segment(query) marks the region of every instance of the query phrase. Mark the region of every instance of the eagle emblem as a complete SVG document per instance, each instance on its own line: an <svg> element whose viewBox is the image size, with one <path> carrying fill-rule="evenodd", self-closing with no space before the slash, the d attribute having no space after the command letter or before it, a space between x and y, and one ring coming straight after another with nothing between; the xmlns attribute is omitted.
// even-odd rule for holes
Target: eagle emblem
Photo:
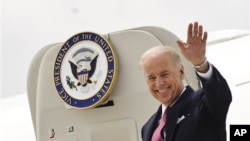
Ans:
<svg viewBox="0 0 250 141"><path fill-rule="evenodd" d="M73 76L78 80L77 86L81 86L83 87L87 86L88 83L93 83L91 79L90 79L93 74L94 74L96 66L98 56L98 52L97 52L93 49L92 49L84 47L77 50L77 51L73 53L69 60L70 65Z"/></svg>
<svg viewBox="0 0 250 141"><path fill-rule="evenodd" d="M92 32L83 32L77 34L73 36L64 43L61 47L57 55L54 68L54 83L57 91L60 97L65 103L71 107L87 109L93 107L95 107L106 100L109 96L115 84L117 76L117 67L118 67L116 54L115 50L111 45L109 41L104 37Z"/></svg>

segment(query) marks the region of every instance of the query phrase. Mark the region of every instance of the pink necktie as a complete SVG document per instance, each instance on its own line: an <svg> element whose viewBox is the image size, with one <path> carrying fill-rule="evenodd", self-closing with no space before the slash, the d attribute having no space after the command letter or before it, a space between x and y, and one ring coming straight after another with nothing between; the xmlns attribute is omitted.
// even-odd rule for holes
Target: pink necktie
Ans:
<svg viewBox="0 0 250 141"><path fill-rule="evenodd" d="M161 131L165 124L167 119L166 118L166 114L165 112L160 120L159 124L155 131L154 132L152 137L152 141L163 141L163 139L161 135Z"/></svg>

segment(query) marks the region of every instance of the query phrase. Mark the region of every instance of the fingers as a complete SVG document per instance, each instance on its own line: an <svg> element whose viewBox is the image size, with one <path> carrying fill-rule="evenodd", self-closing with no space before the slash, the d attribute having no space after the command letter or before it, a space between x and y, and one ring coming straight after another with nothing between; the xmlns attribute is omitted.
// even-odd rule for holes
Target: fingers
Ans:
<svg viewBox="0 0 250 141"><path fill-rule="evenodd" d="M207 32L204 32L203 39L202 39L204 43L206 43L208 35Z"/></svg>
<svg viewBox="0 0 250 141"><path fill-rule="evenodd" d="M203 31L203 27L200 25L198 31L198 35L197 36L198 38L202 38Z"/></svg>
<svg viewBox="0 0 250 141"><path fill-rule="evenodd" d="M193 36L193 24L191 22L188 26L187 39L188 42Z"/></svg>
<svg viewBox="0 0 250 141"><path fill-rule="evenodd" d="M195 23L190 23L188 26L187 39L188 41L195 38L201 39L202 41L206 42L207 38L207 32L204 32L203 30L203 26L198 24L198 22L193 22Z"/></svg>
<svg viewBox="0 0 250 141"><path fill-rule="evenodd" d="M199 27L198 26L198 22L196 22L194 23L193 32L193 36L191 36L195 38L198 37Z"/></svg>

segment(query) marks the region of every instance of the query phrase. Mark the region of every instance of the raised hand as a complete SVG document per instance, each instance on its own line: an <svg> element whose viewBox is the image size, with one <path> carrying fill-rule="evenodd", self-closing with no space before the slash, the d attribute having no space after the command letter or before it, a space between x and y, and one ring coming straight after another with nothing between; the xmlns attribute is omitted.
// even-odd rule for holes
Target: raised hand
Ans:
<svg viewBox="0 0 250 141"><path fill-rule="evenodd" d="M203 32L203 26L198 24L198 22L193 22L195 23L190 23L188 26L187 36L187 40L186 43L181 41L182 40L177 40L177 43L182 53L185 57L188 60L194 65L199 65L205 60L206 52L206 46L207 36L208 36L207 32Z"/></svg>

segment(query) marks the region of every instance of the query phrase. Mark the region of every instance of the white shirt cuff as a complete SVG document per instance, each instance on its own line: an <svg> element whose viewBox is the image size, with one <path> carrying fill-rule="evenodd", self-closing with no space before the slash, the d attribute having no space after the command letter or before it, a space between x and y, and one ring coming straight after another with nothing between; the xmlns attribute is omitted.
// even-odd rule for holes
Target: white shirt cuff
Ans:
<svg viewBox="0 0 250 141"><path fill-rule="evenodd" d="M212 68L212 66L209 62L208 65L209 63L209 68L207 72L205 73L203 73L196 71L200 77L204 78L205 79L210 79L212 75L212 71L213 73Z"/></svg>

